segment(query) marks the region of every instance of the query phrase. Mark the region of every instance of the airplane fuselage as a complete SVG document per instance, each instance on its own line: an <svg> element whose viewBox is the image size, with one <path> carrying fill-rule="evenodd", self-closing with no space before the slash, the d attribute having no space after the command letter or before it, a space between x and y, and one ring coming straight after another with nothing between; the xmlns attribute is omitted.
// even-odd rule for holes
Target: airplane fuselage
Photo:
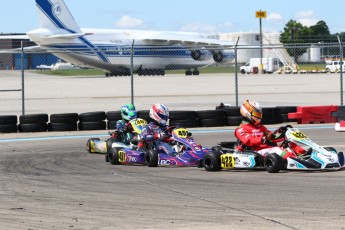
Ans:
<svg viewBox="0 0 345 230"><path fill-rule="evenodd" d="M38 44L41 48L50 52L64 60L75 65L102 69L111 74L129 75L133 66L133 71L145 75L163 75L165 70L176 69L187 69L186 74L199 74L197 68L215 63L224 63L234 58L234 52L228 51L225 47L226 43L216 39L211 39L196 33L157 31L131 30L91 29L83 29L79 27L63 0L35 0L40 19L40 28L27 33L31 40ZM213 50L211 46L218 46ZM192 67L195 71L191 72Z"/></svg>
<svg viewBox="0 0 345 230"><path fill-rule="evenodd" d="M197 68L214 63L211 53L207 60L198 61L194 60L191 55L191 49L180 44L172 44L166 41L158 42L143 41L145 37L149 37L158 32L152 31L127 31L113 30L91 29L81 29L84 35L79 37L54 37L54 34L61 32L41 28L27 33L31 40L38 44L38 45L64 60L79 66L98 68L111 72L121 71L120 69L125 71L131 67L132 48L133 46L133 68L136 73L140 69L168 70L173 69L184 69Z"/></svg>

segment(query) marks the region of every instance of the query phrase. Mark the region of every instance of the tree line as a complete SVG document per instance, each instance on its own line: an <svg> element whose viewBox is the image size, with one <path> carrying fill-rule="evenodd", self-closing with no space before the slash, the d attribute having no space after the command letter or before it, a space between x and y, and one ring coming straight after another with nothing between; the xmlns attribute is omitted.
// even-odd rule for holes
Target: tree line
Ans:
<svg viewBox="0 0 345 230"><path fill-rule="evenodd" d="M320 44L323 46L327 43L338 43L338 35L341 41L345 38L345 32L333 34L330 33L329 28L326 23L326 22L322 20L317 22L315 25L309 27L307 26L303 26L301 23L294 20L290 20L285 26L283 31L280 35L280 42L284 44L288 44L294 46L313 43L316 44ZM298 56L306 52L307 48L303 47L299 48L288 48L287 50L290 56L295 56L295 62ZM339 55L339 49L331 49L326 47L322 47L323 51L327 50L327 54L332 55Z"/></svg>

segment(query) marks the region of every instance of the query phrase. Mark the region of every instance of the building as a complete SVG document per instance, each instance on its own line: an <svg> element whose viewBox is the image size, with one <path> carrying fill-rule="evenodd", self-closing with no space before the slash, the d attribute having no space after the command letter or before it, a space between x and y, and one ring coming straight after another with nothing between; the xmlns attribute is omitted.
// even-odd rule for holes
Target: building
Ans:
<svg viewBox="0 0 345 230"><path fill-rule="evenodd" d="M35 69L36 66L43 64L49 65L57 62L58 58L51 54L45 52L39 53L34 53L28 52L23 54L21 48L36 46L36 44L30 41L26 34L0 34L0 48L1 52L0 59L0 70L17 70L21 69L22 65L22 53L23 55L24 69ZM11 52L6 53L7 50Z"/></svg>

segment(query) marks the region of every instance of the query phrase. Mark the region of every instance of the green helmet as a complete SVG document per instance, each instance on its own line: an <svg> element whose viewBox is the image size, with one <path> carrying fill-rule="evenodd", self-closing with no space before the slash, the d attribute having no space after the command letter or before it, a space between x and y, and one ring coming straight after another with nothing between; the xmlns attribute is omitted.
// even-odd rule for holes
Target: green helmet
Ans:
<svg viewBox="0 0 345 230"><path fill-rule="evenodd" d="M121 107L121 115L123 120L129 121L136 118L137 116L137 112L135 106L132 104L127 104Z"/></svg>

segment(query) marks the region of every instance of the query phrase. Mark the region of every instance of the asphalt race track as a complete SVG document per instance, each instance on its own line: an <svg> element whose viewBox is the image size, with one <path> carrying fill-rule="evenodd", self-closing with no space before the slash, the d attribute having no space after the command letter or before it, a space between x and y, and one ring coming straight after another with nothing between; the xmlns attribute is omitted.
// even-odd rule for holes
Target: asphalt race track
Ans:
<svg viewBox="0 0 345 230"><path fill-rule="evenodd" d="M104 161L104 155L90 154L85 150L85 143L89 137L106 138L106 131L59 133L7 134L0 137L0 197L0 221L1 229L175 229L345 229L345 170L324 172L306 172L286 171L271 175L265 171L231 171L209 172L199 168L181 168L163 167L151 168L144 166L114 166ZM313 140L321 145L333 146L338 150L345 151L345 132L334 132L333 124L297 126ZM197 142L207 146L211 146L222 140L233 140L233 128L193 129L193 134Z"/></svg>

